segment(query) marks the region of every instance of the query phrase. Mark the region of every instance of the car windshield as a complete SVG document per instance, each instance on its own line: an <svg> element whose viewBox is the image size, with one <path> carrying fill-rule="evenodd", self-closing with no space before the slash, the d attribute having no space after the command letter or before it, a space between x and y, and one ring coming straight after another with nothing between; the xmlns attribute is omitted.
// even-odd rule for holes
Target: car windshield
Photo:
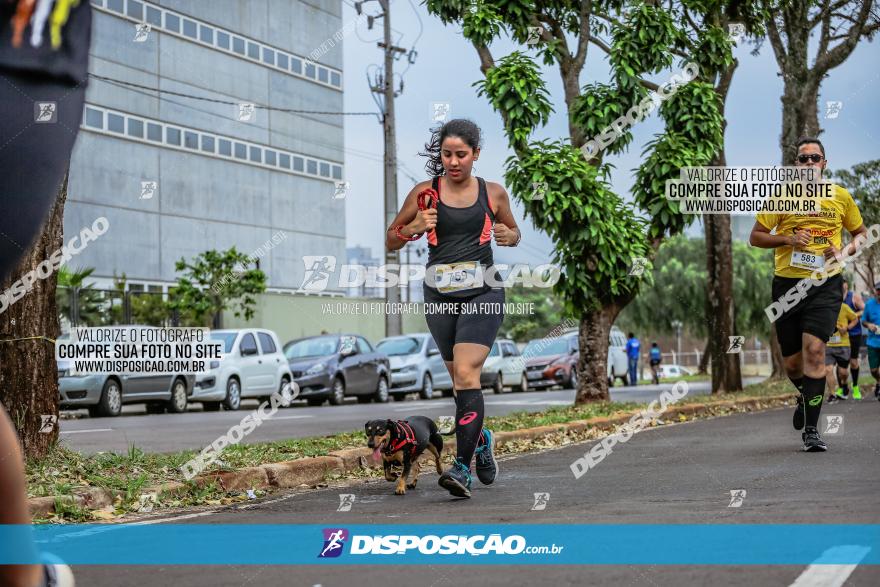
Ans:
<svg viewBox="0 0 880 587"><path fill-rule="evenodd" d="M335 336L326 336L307 339L292 343L285 347L284 353L288 359L330 355L337 351L339 341L339 337Z"/></svg>
<svg viewBox="0 0 880 587"><path fill-rule="evenodd" d="M569 340L565 338L545 339L538 339L530 341L521 354L526 357L536 357L563 354L568 352L569 344Z"/></svg>
<svg viewBox="0 0 880 587"><path fill-rule="evenodd" d="M491 357L496 357L500 355L500 350L499 345L496 341L491 348L490 352L488 356Z"/></svg>
<svg viewBox="0 0 880 587"><path fill-rule="evenodd" d="M376 349L390 356L397 356L414 354L419 351L421 344L419 340L414 338L407 337L405 338L394 338L382 340L378 343Z"/></svg>
<svg viewBox="0 0 880 587"><path fill-rule="evenodd" d="M222 353L230 353L237 335L235 332L210 332L210 338L223 344L224 348Z"/></svg>

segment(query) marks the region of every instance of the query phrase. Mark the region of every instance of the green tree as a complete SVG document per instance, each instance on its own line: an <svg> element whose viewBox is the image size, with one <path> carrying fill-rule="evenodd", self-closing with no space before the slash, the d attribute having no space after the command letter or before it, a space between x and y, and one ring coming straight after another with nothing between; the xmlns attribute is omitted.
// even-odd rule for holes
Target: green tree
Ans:
<svg viewBox="0 0 880 587"><path fill-rule="evenodd" d="M248 268L252 258L233 247L226 251L220 252L213 250L205 251L189 262L182 258L175 263L175 271L184 273L179 278L168 303L169 309L179 311L183 322L216 328L221 326L220 322L223 310L232 309L236 317L243 315L247 321L253 317L256 300L255 295L264 292L266 288L266 275L261 270Z"/></svg>
<svg viewBox="0 0 880 587"><path fill-rule="evenodd" d="M880 222L880 159L854 165L851 170L841 170L831 174L835 181L850 192L859 208L866 226L871 226ZM866 250L855 265L854 269L871 288L880 278L880 251L876 245Z"/></svg>
<svg viewBox="0 0 880 587"><path fill-rule="evenodd" d="M162 327L170 325L171 312L161 292L142 292L128 290L127 295L131 313L130 323L134 324L156 326ZM125 272L119 277L114 275L114 289L122 297L126 297L127 278ZM111 308L115 324L121 324L125 322L124 311L124 305L120 304Z"/></svg>
<svg viewBox="0 0 880 587"><path fill-rule="evenodd" d="M559 299L546 289L534 288L525 288L519 285L507 289L505 302L509 304L533 304L534 313L506 314L503 326L506 330L507 337L520 342L526 342L532 339L545 336L562 322L562 305Z"/></svg>
<svg viewBox="0 0 880 587"><path fill-rule="evenodd" d="M103 298L103 292L96 290L94 282L85 282L93 273L95 268L86 268L72 269L62 265L56 273L57 281L56 300L60 322L68 327L73 316L73 306L74 294L78 307L78 325L94 326L107 324L107 300Z"/></svg>
<svg viewBox="0 0 880 587"><path fill-rule="evenodd" d="M638 291L640 279L628 276L633 257L650 257L665 237L679 233L694 219L679 212L678 204L664 198L665 180L678 178L680 167L707 165L717 153L723 137L717 97L711 82L715 65L729 60L730 44L706 43L696 52L690 51L675 14L657 4L632 1L569 1L486 0L474 6L463 0L427 0L428 10L446 23L458 23L478 54L484 78L475 85L500 115L513 156L507 159L505 181L515 197L522 199L527 216L555 242L554 259L564 273L554 289L568 313L580 319L579 387L575 403L609 399L606 374L609 331L617 316ZM645 146L632 194L639 211L614 192L608 180L612 168L603 158L626 150L633 139L625 124L617 126L619 136L599 149L596 139L622 116L636 120L655 106L648 93L661 87L645 78L670 70L676 58L699 65L697 79L680 85L659 109L665 129ZM559 140L531 140L537 128L546 124L553 109L536 59L559 68L569 135ZM606 53L610 72L605 81L581 86L588 49L591 45ZM516 51L495 61L490 45L504 32L536 57ZM535 183L544 183L543 199L530 199ZM539 26L537 44L528 43ZM704 3L690 3L697 14ZM715 38L727 32L711 31Z"/></svg>

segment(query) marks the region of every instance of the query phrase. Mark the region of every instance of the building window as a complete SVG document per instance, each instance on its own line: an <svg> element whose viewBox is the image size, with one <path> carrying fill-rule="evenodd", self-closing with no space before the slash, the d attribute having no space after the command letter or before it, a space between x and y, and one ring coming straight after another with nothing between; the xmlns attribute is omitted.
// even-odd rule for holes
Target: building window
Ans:
<svg viewBox="0 0 880 587"><path fill-rule="evenodd" d="M265 163L268 165L276 165L276 152L271 150L266 149L265 152Z"/></svg>
<svg viewBox="0 0 880 587"><path fill-rule="evenodd" d="M147 123L147 139L153 141L158 142L162 142L162 128L160 125L153 123Z"/></svg>
<svg viewBox="0 0 880 587"><path fill-rule="evenodd" d="M150 24L158 27L162 27L162 15L161 11L151 6L146 6L146 21Z"/></svg>
<svg viewBox="0 0 880 587"><path fill-rule="evenodd" d="M287 55L279 52L277 55L277 66L282 69L287 70L289 66L289 59Z"/></svg>
<svg viewBox="0 0 880 587"><path fill-rule="evenodd" d="M108 113L108 129L113 132L116 132L121 134L124 133L124 118L118 114Z"/></svg>
<svg viewBox="0 0 880 587"><path fill-rule="evenodd" d="M103 129L103 112L90 108L86 108L86 125L93 128Z"/></svg>
<svg viewBox="0 0 880 587"><path fill-rule="evenodd" d="M230 50L230 38L228 34L222 31L217 30L217 45L221 48L226 50Z"/></svg>
<svg viewBox="0 0 880 587"><path fill-rule="evenodd" d="M314 80L316 70L315 65L311 63L306 63L305 73L306 77L313 78Z"/></svg>
<svg viewBox="0 0 880 587"><path fill-rule="evenodd" d="M331 85L338 87L341 87L341 77L339 73L335 72L331 72L330 74L331 78Z"/></svg>
<svg viewBox="0 0 880 587"><path fill-rule="evenodd" d="M321 164L320 162L320 175L324 177L329 177L330 175L330 165L327 163L322 162Z"/></svg>
<svg viewBox="0 0 880 587"><path fill-rule="evenodd" d="M108 0L107 7L110 10L120 13L124 13L124 0Z"/></svg>
<svg viewBox="0 0 880 587"><path fill-rule="evenodd" d="M334 179L341 180L342 178L342 170L341 166L335 164L332 168L332 175Z"/></svg>
<svg viewBox="0 0 880 587"><path fill-rule="evenodd" d="M252 42L248 42L248 57L249 57L255 60L259 60L260 56L260 49L258 45Z"/></svg>
<svg viewBox="0 0 880 587"><path fill-rule="evenodd" d="M243 160L247 158L247 149L245 144L239 143L235 143L235 157L239 159L243 159Z"/></svg>
<svg viewBox="0 0 880 587"><path fill-rule="evenodd" d="M329 71L324 68L319 68L318 73L318 77L319 81L326 83L328 82L328 72Z"/></svg>
<svg viewBox="0 0 880 587"><path fill-rule="evenodd" d="M184 136L184 146L191 149L198 149L198 134L190 131L185 131Z"/></svg>
<svg viewBox="0 0 880 587"><path fill-rule="evenodd" d="M283 153L279 155L279 166L286 169L290 169L291 161L291 157L288 155Z"/></svg>
<svg viewBox="0 0 880 587"><path fill-rule="evenodd" d="M219 154L226 156L231 156L232 152L232 145L231 141L220 138L219 141Z"/></svg>
<svg viewBox="0 0 880 587"><path fill-rule="evenodd" d="M139 138L143 138L144 128L143 122L137 119L129 118L128 121L128 135L133 136Z"/></svg>
<svg viewBox="0 0 880 587"><path fill-rule="evenodd" d="M233 51L241 55L245 55L245 40L239 37L233 37Z"/></svg>
<svg viewBox="0 0 880 587"><path fill-rule="evenodd" d="M302 63L300 59L293 57L292 56L290 68L292 72L298 75L302 75Z"/></svg>
<svg viewBox="0 0 880 587"><path fill-rule="evenodd" d="M317 174L317 162L314 160L307 160L307 173L315 175Z"/></svg>
<svg viewBox="0 0 880 587"><path fill-rule="evenodd" d="M180 29L180 19L178 16L168 12L165 12L165 28L174 33L179 33Z"/></svg>
<svg viewBox="0 0 880 587"><path fill-rule="evenodd" d="M166 142L169 144L179 146L181 143L181 133L180 129L175 128L171 127L166 127Z"/></svg>
<svg viewBox="0 0 880 587"><path fill-rule="evenodd" d="M133 18L139 21L143 21L143 5L136 0L128 0L128 8L127 12L128 16Z"/></svg>
<svg viewBox="0 0 880 587"><path fill-rule="evenodd" d="M261 149L258 147L250 146L250 161L259 163L261 160Z"/></svg>
<svg viewBox="0 0 880 587"><path fill-rule="evenodd" d="M188 37L195 39L197 38L197 33L196 35L197 27L197 23L188 19L184 19L183 24L183 34Z"/></svg>
<svg viewBox="0 0 880 587"><path fill-rule="evenodd" d="M199 31L199 36L201 41L209 44L213 44L214 40L214 31L212 28L201 25Z"/></svg>
<svg viewBox="0 0 880 587"><path fill-rule="evenodd" d="M215 141L214 137L207 135L201 135L201 150L206 152L213 153L215 149Z"/></svg>
<svg viewBox="0 0 880 587"><path fill-rule="evenodd" d="M271 49L263 46L263 62L270 65L275 65L275 52Z"/></svg>
<svg viewBox="0 0 880 587"><path fill-rule="evenodd" d="M304 160L300 157L294 157L293 160L293 165L294 171L297 171L302 172L304 169Z"/></svg>

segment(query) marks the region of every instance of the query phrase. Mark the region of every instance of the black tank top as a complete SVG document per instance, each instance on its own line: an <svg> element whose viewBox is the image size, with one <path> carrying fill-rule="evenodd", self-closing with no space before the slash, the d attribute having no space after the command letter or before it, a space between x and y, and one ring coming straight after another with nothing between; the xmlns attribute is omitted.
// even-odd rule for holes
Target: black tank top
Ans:
<svg viewBox="0 0 880 587"><path fill-rule="evenodd" d="M428 234L429 257L425 267L429 268L435 265L475 262L482 266L484 271L493 265L493 257L491 244L492 230L495 220L495 215L491 209L485 179L478 177L478 196L475 204L464 208L445 206L440 188L439 177L434 177L432 187L438 192L439 198L436 229ZM458 297L486 292L491 287L487 286L456 292L446 293Z"/></svg>

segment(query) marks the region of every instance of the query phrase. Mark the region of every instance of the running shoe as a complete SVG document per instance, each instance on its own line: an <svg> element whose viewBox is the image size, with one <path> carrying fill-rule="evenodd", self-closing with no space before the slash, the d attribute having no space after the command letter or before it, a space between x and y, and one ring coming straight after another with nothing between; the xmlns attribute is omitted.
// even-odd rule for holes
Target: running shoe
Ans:
<svg viewBox="0 0 880 587"><path fill-rule="evenodd" d="M826 400L825 401L826 404L830 404L835 403L838 401L840 401L838 397L834 394L830 394Z"/></svg>
<svg viewBox="0 0 880 587"><path fill-rule="evenodd" d="M493 433L489 430L484 428L482 432L484 443L476 448L475 455L477 476L482 484L489 485L493 483L497 475L498 467L494 457L495 438Z"/></svg>
<svg viewBox="0 0 880 587"><path fill-rule="evenodd" d="M854 385L852 389L852 396L854 400L861 400L862 396L859 387L860 386Z"/></svg>
<svg viewBox="0 0 880 587"><path fill-rule="evenodd" d="M823 452L827 450L827 446L820 436L816 427L805 427L805 431L802 433L802 437L804 445L803 450L806 452Z"/></svg>
<svg viewBox="0 0 880 587"><path fill-rule="evenodd" d="M41 558L46 562L43 566L44 572L44 583L45 587L75 587L75 580L71 568L57 557L46 552Z"/></svg>
<svg viewBox="0 0 880 587"><path fill-rule="evenodd" d="M838 387L835 393L835 394L839 399L846 400L847 398L847 394L844 394L843 389Z"/></svg>
<svg viewBox="0 0 880 587"><path fill-rule="evenodd" d="M448 490L454 497L465 497L470 498L471 475L468 467L466 466L456 458L453 463L452 467L441 475L438 482L440 486Z"/></svg>
<svg viewBox="0 0 880 587"><path fill-rule="evenodd" d="M805 414L804 401L803 396L799 394L797 398L797 404L796 409L793 415L793 425L796 430L800 430L803 429L805 422Z"/></svg>

